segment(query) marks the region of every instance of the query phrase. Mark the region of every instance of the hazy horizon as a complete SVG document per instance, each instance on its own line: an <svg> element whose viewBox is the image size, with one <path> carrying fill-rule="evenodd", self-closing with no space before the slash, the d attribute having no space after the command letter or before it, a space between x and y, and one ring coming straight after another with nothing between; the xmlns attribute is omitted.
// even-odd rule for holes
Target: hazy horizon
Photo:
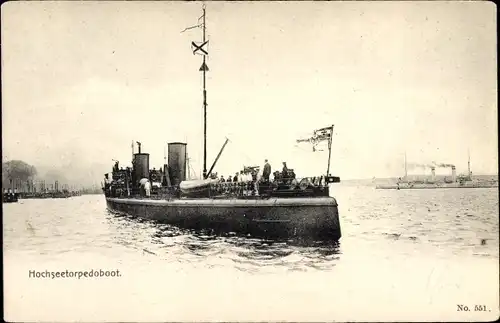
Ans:
<svg viewBox="0 0 500 323"><path fill-rule="evenodd" d="M266 157L275 170L285 161L299 176L319 174L326 172L327 150L313 153L311 147L294 143L315 129L334 124L331 172L342 179L360 179L398 177L403 173L404 153L414 163L454 163L459 174L467 171L467 151L470 150L472 173L477 174L498 174L496 48L496 7L491 2L296 2L286 3L252 2L210 2L206 4L209 47L207 83L208 97L208 144L207 169L211 166L226 136L231 140L214 171L225 176L238 171L245 165L262 165ZM201 39L201 30L180 31L195 24L201 15L201 2L7 2L2 5L2 129L3 159L19 159L37 167L62 169L69 181L102 181L102 173L111 170L113 158L120 160L122 165L131 165L131 141L142 141L142 150L151 154L151 168L163 165L165 142L188 141L188 155L198 176L202 171L203 131L200 56L192 54L190 44Z"/></svg>

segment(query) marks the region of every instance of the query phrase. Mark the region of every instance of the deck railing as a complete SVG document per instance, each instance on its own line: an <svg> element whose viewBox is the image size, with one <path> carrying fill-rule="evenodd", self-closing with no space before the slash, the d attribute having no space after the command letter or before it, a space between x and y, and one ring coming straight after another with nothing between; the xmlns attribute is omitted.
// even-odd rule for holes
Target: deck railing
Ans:
<svg viewBox="0 0 500 323"><path fill-rule="evenodd" d="M116 186L113 186L112 190L107 192L107 196L122 197L131 197L153 199L167 199L185 196L188 197L229 198L227 197L240 198L271 195L280 193L285 194L292 194L300 195L301 192L311 195L328 193L328 183L333 182L322 175L317 177L306 177L298 179L294 179L290 178L267 182L261 181L254 182L250 181L244 182L217 182L212 184L197 192L192 192L188 194L182 194L178 187L168 187L152 188L150 196L146 197L142 191L138 188L128 190L123 182L119 180L115 182Z"/></svg>

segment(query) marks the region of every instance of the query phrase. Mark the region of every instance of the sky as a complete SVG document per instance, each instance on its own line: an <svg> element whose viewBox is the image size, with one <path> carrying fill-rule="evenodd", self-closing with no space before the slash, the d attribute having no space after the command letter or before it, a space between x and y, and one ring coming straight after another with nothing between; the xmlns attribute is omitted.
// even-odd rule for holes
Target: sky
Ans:
<svg viewBox="0 0 500 323"><path fill-rule="evenodd" d="M207 83L207 169L211 165L227 136L230 140L215 169L220 175L233 174L245 165L262 165L267 157L275 170L284 160L300 177L325 174L328 157L326 146L315 152L306 144L297 145L296 140L319 128L334 124L330 173L345 179L402 176L405 151L408 161L419 163L454 163L459 173L467 171L467 150L475 174L496 174L498 168L496 52L496 8L493 2L308 2L206 2L206 24L209 43ZM203 158L203 122L201 56L192 54L190 41L201 41L201 29L197 28L181 33L186 27L196 25L203 6L198 2L117 2L7 2L2 5L2 137L3 159L20 159L38 167L72 169L66 178L100 182L103 172L110 170L115 158L123 165L131 164L131 141L141 141L143 151L151 154L151 168L163 165L166 142L187 141L190 162L197 175L201 174Z"/></svg>

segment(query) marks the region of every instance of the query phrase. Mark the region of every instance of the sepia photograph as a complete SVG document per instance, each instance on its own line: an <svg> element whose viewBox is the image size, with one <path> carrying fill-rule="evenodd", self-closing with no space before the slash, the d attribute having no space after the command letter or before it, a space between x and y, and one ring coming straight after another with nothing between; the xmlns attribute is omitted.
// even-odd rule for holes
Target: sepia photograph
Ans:
<svg viewBox="0 0 500 323"><path fill-rule="evenodd" d="M497 63L497 6L490 1L180 1L9 1L1 5L1 86L4 321L13 322L377 322L496 321L500 316Z"/></svg>

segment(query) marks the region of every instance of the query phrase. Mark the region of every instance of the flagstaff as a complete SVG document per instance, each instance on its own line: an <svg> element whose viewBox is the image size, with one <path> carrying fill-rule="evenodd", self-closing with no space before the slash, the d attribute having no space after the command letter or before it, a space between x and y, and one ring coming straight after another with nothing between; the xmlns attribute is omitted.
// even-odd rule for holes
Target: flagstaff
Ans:
<svg viewBox="0 0 500 323"><path fill-rule="evenodd" d="M331 126L331 131L329 135L328 148L329 151L328 162L326 176L328 176L330 175L329 172L330 167L331 153L332 140L333 134L333 129L334 125Z"/></svg>
<svg viewBox="0 0 500 323"><path fill-rule="evenodd" d="M313 136L305 139L297 139L296 142L299 143L306 142L312 144L313 152L316 152L316 147L319 143L324 141L328 141L328 152L329 150L328 159L327 170L325 175L328 177L330 176L329 172L331 159L331 155L332 139L334 126L333 124L330 126L319 129L313 131Z"/></svg>

